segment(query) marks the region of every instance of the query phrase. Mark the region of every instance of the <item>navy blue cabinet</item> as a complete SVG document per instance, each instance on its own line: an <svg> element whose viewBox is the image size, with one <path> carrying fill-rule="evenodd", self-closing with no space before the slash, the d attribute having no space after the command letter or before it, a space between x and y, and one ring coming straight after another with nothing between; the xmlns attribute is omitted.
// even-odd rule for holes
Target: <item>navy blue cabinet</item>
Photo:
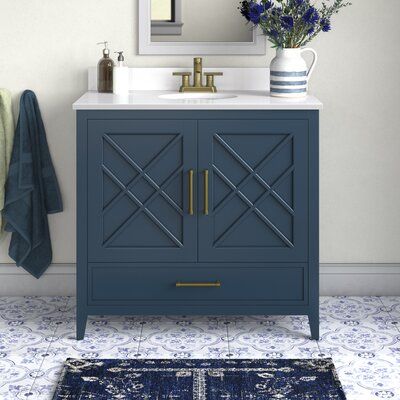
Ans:
<svg viewBox="0 0 400 400"><path fill-rule="evenodd" d="M88 182L88 258L89 262L176 261L197 261L197 219L188 215L189 171L197 169L197 123L193 121L109 120L89 120L88 125L88 174L90 178Z"/></svg>
<svg viewBox="0 0 400 400"><path fill-rule="evenodd" d="M77 120L78 187L77 322L77 338L83 339L87 315L94 314L300 314L309 316L313 339L318 339L318 111L127 111L78 111Z"/></svg>
<svg viewBox="0 0 400 400"><path fill-rule="evenodd" d="M199 212L199 261L286 262L292 261L305 262L308 258L307 243L308 219L308 125L306 120L241 120L199 121L199 171L209 171L209 215Z"/></svg>

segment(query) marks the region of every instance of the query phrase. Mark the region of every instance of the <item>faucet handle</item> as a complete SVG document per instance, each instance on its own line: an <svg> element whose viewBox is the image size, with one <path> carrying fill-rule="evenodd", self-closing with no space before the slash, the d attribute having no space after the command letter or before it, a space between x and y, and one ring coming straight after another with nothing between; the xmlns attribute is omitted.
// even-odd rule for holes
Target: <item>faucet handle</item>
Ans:
<svg viewBox="0 0 400 400"><path fill-rule="evenodd" d="M193 74L190 72L173 72L173 76L181 76L182 78L182 84L180 88L180 92L184 92L184 89L190 86L189 77Z"/></svg>
<svg viewBox="0 0 400 400"><path fill-rule="evenodd" d="M190 72L173 72L173 76L190 76L193 74Z"/></svg>
<svg viewBox="0 0 400 400"><path fill-rule="evenodd" d="M221 72L205 72L204 74L206 77L206 85L207 87L212 89L212 92L217 92L217 89L215 85L214 84L214 76L221 76L224 74Z"/></svg>

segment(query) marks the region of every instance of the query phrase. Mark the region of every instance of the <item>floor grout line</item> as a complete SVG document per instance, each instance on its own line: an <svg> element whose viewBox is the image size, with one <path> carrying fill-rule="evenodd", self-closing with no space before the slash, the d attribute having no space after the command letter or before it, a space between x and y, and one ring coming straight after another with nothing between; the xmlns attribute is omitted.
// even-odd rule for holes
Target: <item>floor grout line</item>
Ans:
<svg viewBox="0 0 400 400"><path fill-rule="evenodd" d="M141 326L139 340L137 348L137 352L136 354L138 358L140 354L140 348L142 340L144 325L144 321L141 322Z"/></svg>
<svg viewBox="0 0 400 400"><path fill-rule="evenodd" d="M230 359L232 355L231 353L230 346L230 341L229 328L229 324L226 324L227 341L228 351L228 358Z"/></svg>
<svg viewBox="0 0 400 400"><path fill-rule="evenodd" d="M30 390L31 394L33 392L35 384L37 380L38 375L41 371L45 361L46 361L46 357L43 357L38 370L33 380ZM71 297L67 297L67 298L60 315L60 318L62 318L66 311ZM59 325L56 324L54 330L50 336L51 339L54 338L58 329ZM51 347L54 341L50 340L48 347L46 349L46 353L49 353Z"/></svg>
<svg viewBox="0 0 400 400"><path fill-rule="evenodd" d="M381 297L379 297L379 300L383 307L385 311L389 316L392 322L394 322L394 324L393 324L398 332L400 333L400 327L399 327L396 319L394 318L393 317L387 307L383 302Z"/></svg>
<svg viewBox="0 0 400 400"><path fill-rule="evenodd" d="M323 354L322 349L321 351L320 343L319 343L322 338L321 337L321 333L318 340L315 340L319 354ZM321 329L321 319L319 316L319 321L318 320L319 325L319 329ZM319 310L319 315L320 317L321 316L321 312ZM311 327L310 325L310 329L311 331ZM321 300L318 301L321 302Z"/></svg>

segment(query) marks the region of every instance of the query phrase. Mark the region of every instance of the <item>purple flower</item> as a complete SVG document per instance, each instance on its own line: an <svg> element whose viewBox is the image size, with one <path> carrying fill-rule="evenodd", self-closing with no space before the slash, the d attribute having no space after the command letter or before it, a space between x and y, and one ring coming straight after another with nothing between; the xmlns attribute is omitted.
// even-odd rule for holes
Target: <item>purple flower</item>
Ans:
<svg viewBox="0 0 400 400"><path fill-rule="evenodd" d="M281 24L283 28L287 30L291 30L293 28L294 22L293 17L284 15L286 16L284 16L281 17Z"/></svg>
<svg viewBox="0 0 400 400"><path fill-rule="evenodd" d="M304 14L303 17L302 17L305 22L312 25L313 24L314 24L319 21L319 16L318 12L315 8L311 6Z"/></svg>
<svg viewBox="0 0 400 400"><path fill-rule="evenodd" d="M295 0L295 4L298 6L300 6L304 4L304 0Z"/></svg>
<svg viewBox="0 0 400 400"><path fill-rule="evenodd" d="M323 33L324 32L327 32L331 30L331 26L330 21L329 19L323 18L322 20L321 18L320 24L322 28Z"/></svg>

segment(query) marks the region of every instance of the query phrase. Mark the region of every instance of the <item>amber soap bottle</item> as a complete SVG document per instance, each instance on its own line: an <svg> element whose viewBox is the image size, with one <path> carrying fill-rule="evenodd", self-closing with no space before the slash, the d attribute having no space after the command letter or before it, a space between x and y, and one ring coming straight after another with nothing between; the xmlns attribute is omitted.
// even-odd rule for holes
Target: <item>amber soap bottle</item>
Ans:
<svg viewBox="0 0 400 400"><path fill-rule="evenodd" d="M100 60L98 64L98 93L113 93L113 75L114 61L110 57L110 52L108 48L108 41L97 43L100 45L104 45L103 56Z"/></svg>

